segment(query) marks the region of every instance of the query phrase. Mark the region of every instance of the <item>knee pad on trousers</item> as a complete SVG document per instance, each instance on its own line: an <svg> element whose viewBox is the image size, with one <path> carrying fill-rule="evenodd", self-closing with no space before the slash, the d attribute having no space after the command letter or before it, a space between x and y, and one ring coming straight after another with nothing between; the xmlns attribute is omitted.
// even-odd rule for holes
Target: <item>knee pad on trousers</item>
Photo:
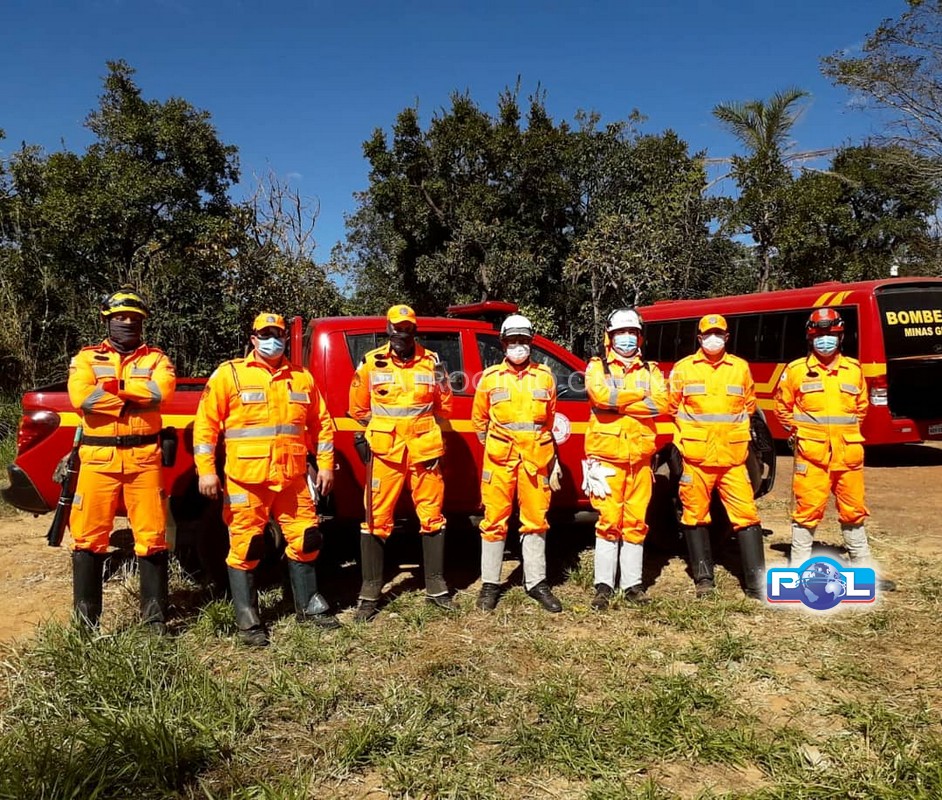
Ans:
<svg viewBox="0 0 942 800"><path fill-rule="evenodd" d="M302 552L307 553L317 552L321 549L323 542L323 536L318 526L313 526L305 529L302 544Z"/></svg>
<svg viewBox="0 0 942 800"><path fill-rule="evenodd" d="M264 557L265 551L265 542L264 533L260 533L252 537L246 552L244 560L250 562L259 561Z"/></svg>

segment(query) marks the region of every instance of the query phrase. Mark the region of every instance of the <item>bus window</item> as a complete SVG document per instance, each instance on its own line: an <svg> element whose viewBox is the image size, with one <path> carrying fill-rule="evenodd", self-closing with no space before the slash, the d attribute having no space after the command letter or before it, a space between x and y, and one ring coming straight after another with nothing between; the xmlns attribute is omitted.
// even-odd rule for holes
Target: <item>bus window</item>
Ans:
<svg viewBox="0 0 942 800"><path fill-rule="evenodd" d="M761 317L760 331L755 356L755 361L777 363L781 361L783 333L786 315L781 313L765 313Z"/></svg>
<svg viewBox="0 0 942 800"><path fill-rule="evenodd" d="M751 314L736 317L729 319L730 324L735 330L731 332L730 341L730 352L750 362L755 360L761 315L757 314Z"/></svg>
<svg viewBox="0 0 942 800"><path fill-rule="evenodd" d="M645 359L657 361L661 361L661 351L660 344L662 331L665 326L664 323L646 323L644 327L644 332L643 355Z"/></svg>
<svg viewBox="0 0 942 800"><path fill-rule="evenodd" d="M698 347L697 330L699 319L687 319L679 321L675 338L675 343L671 360L675 362L683 358L696 352Z"/></svg>

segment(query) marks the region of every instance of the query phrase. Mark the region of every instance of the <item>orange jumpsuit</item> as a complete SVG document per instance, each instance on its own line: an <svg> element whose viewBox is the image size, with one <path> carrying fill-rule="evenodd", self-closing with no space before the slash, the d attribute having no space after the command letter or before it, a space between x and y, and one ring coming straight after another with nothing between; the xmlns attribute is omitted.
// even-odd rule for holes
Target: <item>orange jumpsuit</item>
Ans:
<svg viewBox="0 0 942 800"><path fill-rule="evenodd" d="M472 410L472 427L485 448L481 487L484 518L479 528L485 541L500 541L506 538L515 492L518 496L521 535L546 533L548 526L546 517L550 502L549 471L555 452L552 430L556 408L555 378L548 367L531 361L519 371L506 361L485 370L476 389Z"/></svg>
<svg viewBox="0 0 942 800"><path fill-rule="evenodd" d="M750 416L756 409L754 385L747 361L725 352L717 362L711 362L701 349L697 352L677 362L671 374L669 411L674 415L677 429L674 440L684 460L679 492L683 506L682 525L692 527L708 525L711 521L709 507L712 490L716 486L735 531L760 523L745 463L750 439Z"/></svg>
<svg viewBox="0 0 942 800"><path fill-rule="evenodd" d="M783 374L776 395L776 415L782 426L796 434L793 488L795 499L794 522L806 528L814 529L822 521L829 494L834 493L841 523L859 525L869 515L864 500L863 460L864 452L860 426L869 405L863 373L859 361L840 354L826 367L812 354L790 363Z"/></svg>
<svg viewBox="0 0 942 800"><path fill-rule="evenodd" d="M395 507L407 478L422 534L442 530L445 521L442 512L444 487L439 459L444 453L444 443L438 419L448 419L452 408L452 391L443 367L436 354L417 344L412 358L404 362L396 359L388 344L367 353L354 375L349 394L349 415L366 427L366 437L374 456L368 466L365 490L366 531L384 539L393 532Z"/></svg>
<svg viewBox="0 0 942 800"><path fill-rule="evenodd" d="M596 536L611 542L623 541L638 544L643 543L648 530L645 518L653 487L651 459L655 452L656 416L667 412L668 396L665 381L657 365L644 362L636 355L625 363L608 347L605 355L608 371L599 356L590 360L586 373L586 385L591 406L591 413L585 441L586 457L597 459L615 473L606 480L612 494L603 498L591 497L592 506L599 512Z"/></svg>
<svg viewBox="0 0 942 800"><path fill-rule="evenodd" d="M286 543L286 555L293 561L308 562L317 558L320 545L317 513L307 487L307 453L315 454L318 469L333 469L333 427L326 406L309 370L284 360L274 368L254 355L222 363L211 376L200 400L194 426L194 458L199 476L215 473L215 446L224 436L226 453L224 519L229 528L230 546L226 564L238 570L254 570L264 553L264 529L270 515L280 524Z"/></svg>
<svg viewBox="0 0 942 800"><path fill-rule="evenodd" d="M72 359L69 370L68 389L70 400L83 419L83 442L79 452L81 465L70 520L74 549L103 553L107 552L117 506L122 493L135 541L135 555L146 557L166 550L166 514L159 440L162 423L160 404L173 396L176 384L174 367L162 350L143 344L131 353L123 356L106 340L97 346L84 348Z"/></svg>

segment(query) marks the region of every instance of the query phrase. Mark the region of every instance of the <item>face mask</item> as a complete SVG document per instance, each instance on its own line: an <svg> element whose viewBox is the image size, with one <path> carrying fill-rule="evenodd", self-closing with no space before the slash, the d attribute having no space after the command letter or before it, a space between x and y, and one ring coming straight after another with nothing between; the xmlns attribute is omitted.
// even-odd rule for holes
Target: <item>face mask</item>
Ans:
<svg viewBox="0 0 942 800"><path fill-rule="evenodd" d="M411 331L399 331L393 328L389 333L390 346L394 354L400 358L408 358L413 354L415 345L415 333Z"/></svg>
<svg viewBox="0 0 942 800"><path fill-rule="evenodd" d="M638 347L638 338L636 334L629 333L616 334L613 338L613 347L617 353L623 356L630 356L634 354Z"/></svg>
<svg viewBox="0 0 942 800"><path fill-rule="evenodd" d="M132 352L142 344L142 319L131 322L123 322L115 320L108 320L108 339L118 352L124 354Z"/></svg>
<svg viewBox="0 0 942 800"><path fill-rule="evenodd" d="M511 363L519 365L523 363L529 358L530 352L530 345L517 344L515 345L509 345L506 350L506 357Z"/></svg>
<svg viewBox="0 0 942 800"><path fill-rule="evenodd" d="M264 357L269 358L275 358L279 357L284 353L286 345L285 340L277 337L258 338L257 352Z"/></svg>
<svg viewBox="0 0 942 800"><path fill-rule="evenodd" d="M839 337L834 335L824 335L813 338L813 349L818 353L824 356L828 356L832 355L837 351L839 343Z"/></svg>
<svg viewBox="0 0 942 800"><path fill-rule="evenodd" d="M701 347L707 354L714 355L722 352L725 348L725 337L716 334L712 334L705 337L701 340Z"/></svg>

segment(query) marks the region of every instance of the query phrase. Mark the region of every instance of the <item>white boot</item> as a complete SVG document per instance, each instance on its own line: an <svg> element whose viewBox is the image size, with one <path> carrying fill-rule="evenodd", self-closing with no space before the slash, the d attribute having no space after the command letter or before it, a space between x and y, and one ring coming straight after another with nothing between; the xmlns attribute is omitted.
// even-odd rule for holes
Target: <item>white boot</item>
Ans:
<svg viewBox="0 0 942 800"><path fill-rule="evenodd" d="M620 572L619 587L624 590L642 585L643 545L622 541L619 558Z"/></svg>
<svg viewBox="0 0 942 800"><path fill-rule="evenodd" d="M521 535L521 544L524 579L524 588L528 592L541 582L545 581L546 577L545 535L533 533Z"/></svg>
<svg viewBox="0 0 942 800"><path fill-rule="evenodd" d="M597 588L601 583L613 590L616 584L616 574L618 563L619 542L607 540L597 536L595 541L594 560L594 582Z"/></svg>
<svg viewBox="0 0 942 800"><path fill-rule="evenodd" d="M789 563L792 568L797 568L811 557L815 528L809 528L792 521L792 537Z"/></svg>
<svg viewBox="0 0 942 800"><path fill-rule="evenodd" d="M845 546L847 548L850 564L860 566L870 566L871 555L867 535L864 525L841 523L841 529Z"/></svg>
<svg viewBox="0 0 942 800"><path fill-rule="evenodd" d="M492 541L482 539L481 558L481 577L482 583L499 585L501 582L501 574L505 544L504 540Z"/></svg>

